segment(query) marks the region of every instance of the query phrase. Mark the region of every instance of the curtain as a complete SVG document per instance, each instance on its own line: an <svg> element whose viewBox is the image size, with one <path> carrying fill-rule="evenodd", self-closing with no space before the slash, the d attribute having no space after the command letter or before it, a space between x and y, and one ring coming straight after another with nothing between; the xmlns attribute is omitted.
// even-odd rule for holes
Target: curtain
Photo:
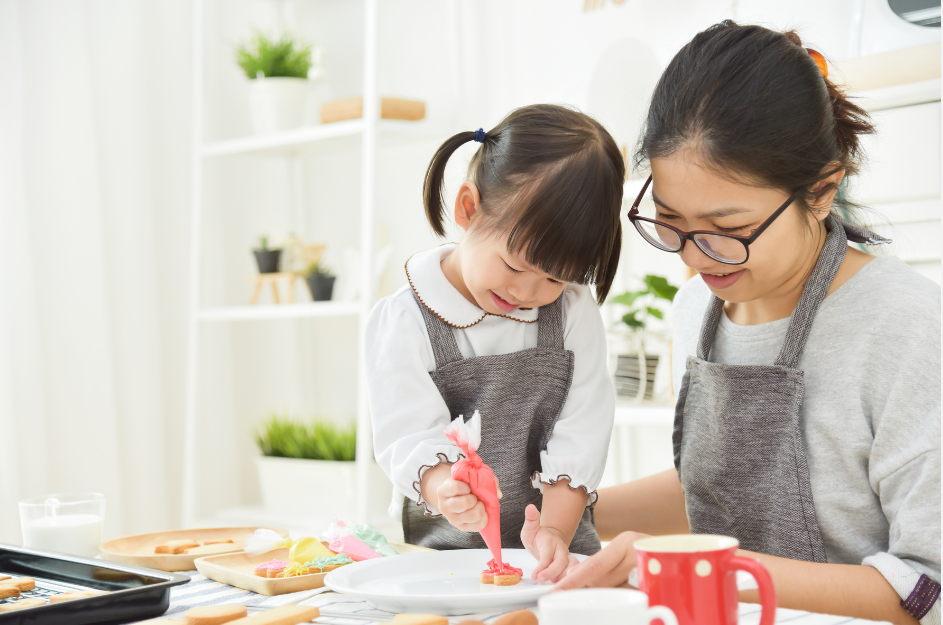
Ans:
<svg viewBox="0 0 943 625"><path fill-rule="evenodd" d="M55 492L99 491L107 495L105 538L175 526L178 520L186 331L191 116L191 4L185 0L0 0L0 215L0 542L20 543L18 499Z"/></svg>

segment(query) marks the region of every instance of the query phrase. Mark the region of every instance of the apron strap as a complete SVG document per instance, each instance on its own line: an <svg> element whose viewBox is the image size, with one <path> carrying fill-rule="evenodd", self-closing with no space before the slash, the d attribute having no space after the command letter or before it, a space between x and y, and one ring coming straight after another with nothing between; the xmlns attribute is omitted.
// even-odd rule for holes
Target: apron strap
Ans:
<svg viewBox="0 0 943 625"><path fill-rule="evenodd" d="M419 299L414 290L414 296L423 316L434 355L436 369L453 362L460 361L463 357L457 344L452 328L425 306Z"/></svg>
<svg viewBox="0 0 943 625"><path fill-rule="evenodd" d="M824 222L829 232L813 271L804 288L800 301L792 315L785 340L775 364L791 368L797 366L815 315L829 288L846 254L848 240L859 243L874 245L890 243L889 239L880 236L863 227L851 224L833 214L827 217ZM714 294L706 310L697 347L697 357L705 361L709 360L710 351L723 311L724 302Z"/></svg>
<svg viewBox="0 0 943 625"><path fill-rule="evenodd" d="M796 368L817 311L846 255L847 243L846 227L851 226L829 215L824 222L829 231L813 271L805 286L800 300L793 312L784 342L774 365Z"/></svg>
<svg viewBox="0 0 943 625"><path fill-rule="evenodd" d="M560 350L564 349L563 294L556 300L549 304L539 308L538 319L537 323L538 327L538 338L537 343L540 348L558 349Z"/></svg>

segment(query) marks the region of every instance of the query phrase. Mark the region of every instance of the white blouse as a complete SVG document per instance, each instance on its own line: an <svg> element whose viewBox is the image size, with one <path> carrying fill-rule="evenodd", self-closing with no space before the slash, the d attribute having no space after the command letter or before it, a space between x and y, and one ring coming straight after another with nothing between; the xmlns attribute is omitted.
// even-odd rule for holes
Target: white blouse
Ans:
<svg viewBox="0 0 943 625"><path fill-rule="evenodd" d="M366 331L365 360L376 460L394 484L394 495L389 512L396 519L402 514L403 496L424 505L435 516L440 512L422 500L418 485L424 471L444 461L454 463L459 459L459 450L449 442L443 431L450 421L450 412L429 374L435 369L434 355L419 305L408 284L391 296L381 299L371 312ZM614 416L614 392L606 364L606 337L603 323L590 287L568 284L564 291L564 348L574 353L574 374L571 388L546 448L540 454L542 472L533 480L534 489L568 476L572 488L583 487L588 494L587 506L595 505L595 491L603 475ZM426 307L451 326L463 358L504 354L537 347L538 309L516 310L505 316L489 314L471 303L446 279L440 263L457 246L450 244L413 255L406 264L407 278Z"/></svg>

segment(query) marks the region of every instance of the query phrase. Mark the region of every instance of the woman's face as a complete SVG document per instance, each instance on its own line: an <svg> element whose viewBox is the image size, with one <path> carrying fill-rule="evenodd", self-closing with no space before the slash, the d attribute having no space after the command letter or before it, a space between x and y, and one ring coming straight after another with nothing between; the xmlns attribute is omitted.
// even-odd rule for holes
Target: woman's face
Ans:
<svg viewBox="0 0 943 625"><path fill-rule="evenodd" d="M690 151L681 151L669 157L652 159L652 191L657 219L686 232L698 230L748 236L776 211L791 195L784 190L757 187L727 179L715 173ZM817 255L822 235L816 218L794 201L749 247L749 259L743 265L728 265L714 260L706 255L690 241L686 241L679 255L686 265L699 272L710 289L723 300L734 303L743 303L775 296L795 288L797 281L803 283Z"/></svg>

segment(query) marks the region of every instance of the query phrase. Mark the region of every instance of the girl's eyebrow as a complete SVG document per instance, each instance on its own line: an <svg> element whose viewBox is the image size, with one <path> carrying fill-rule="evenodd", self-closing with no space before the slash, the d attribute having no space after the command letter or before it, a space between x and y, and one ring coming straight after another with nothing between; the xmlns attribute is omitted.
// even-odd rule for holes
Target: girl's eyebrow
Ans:
<svg viewBox="0 0 943 625"><path fill-rule="evenodd" d="M706 219L719 218L742 213L751 212L751 209L740 207L725 207L697 215L697 219ZM654 202L662 208L672 212L677 213L679 212L669 207L659 199L652 190L652 198Z"/></svg>

